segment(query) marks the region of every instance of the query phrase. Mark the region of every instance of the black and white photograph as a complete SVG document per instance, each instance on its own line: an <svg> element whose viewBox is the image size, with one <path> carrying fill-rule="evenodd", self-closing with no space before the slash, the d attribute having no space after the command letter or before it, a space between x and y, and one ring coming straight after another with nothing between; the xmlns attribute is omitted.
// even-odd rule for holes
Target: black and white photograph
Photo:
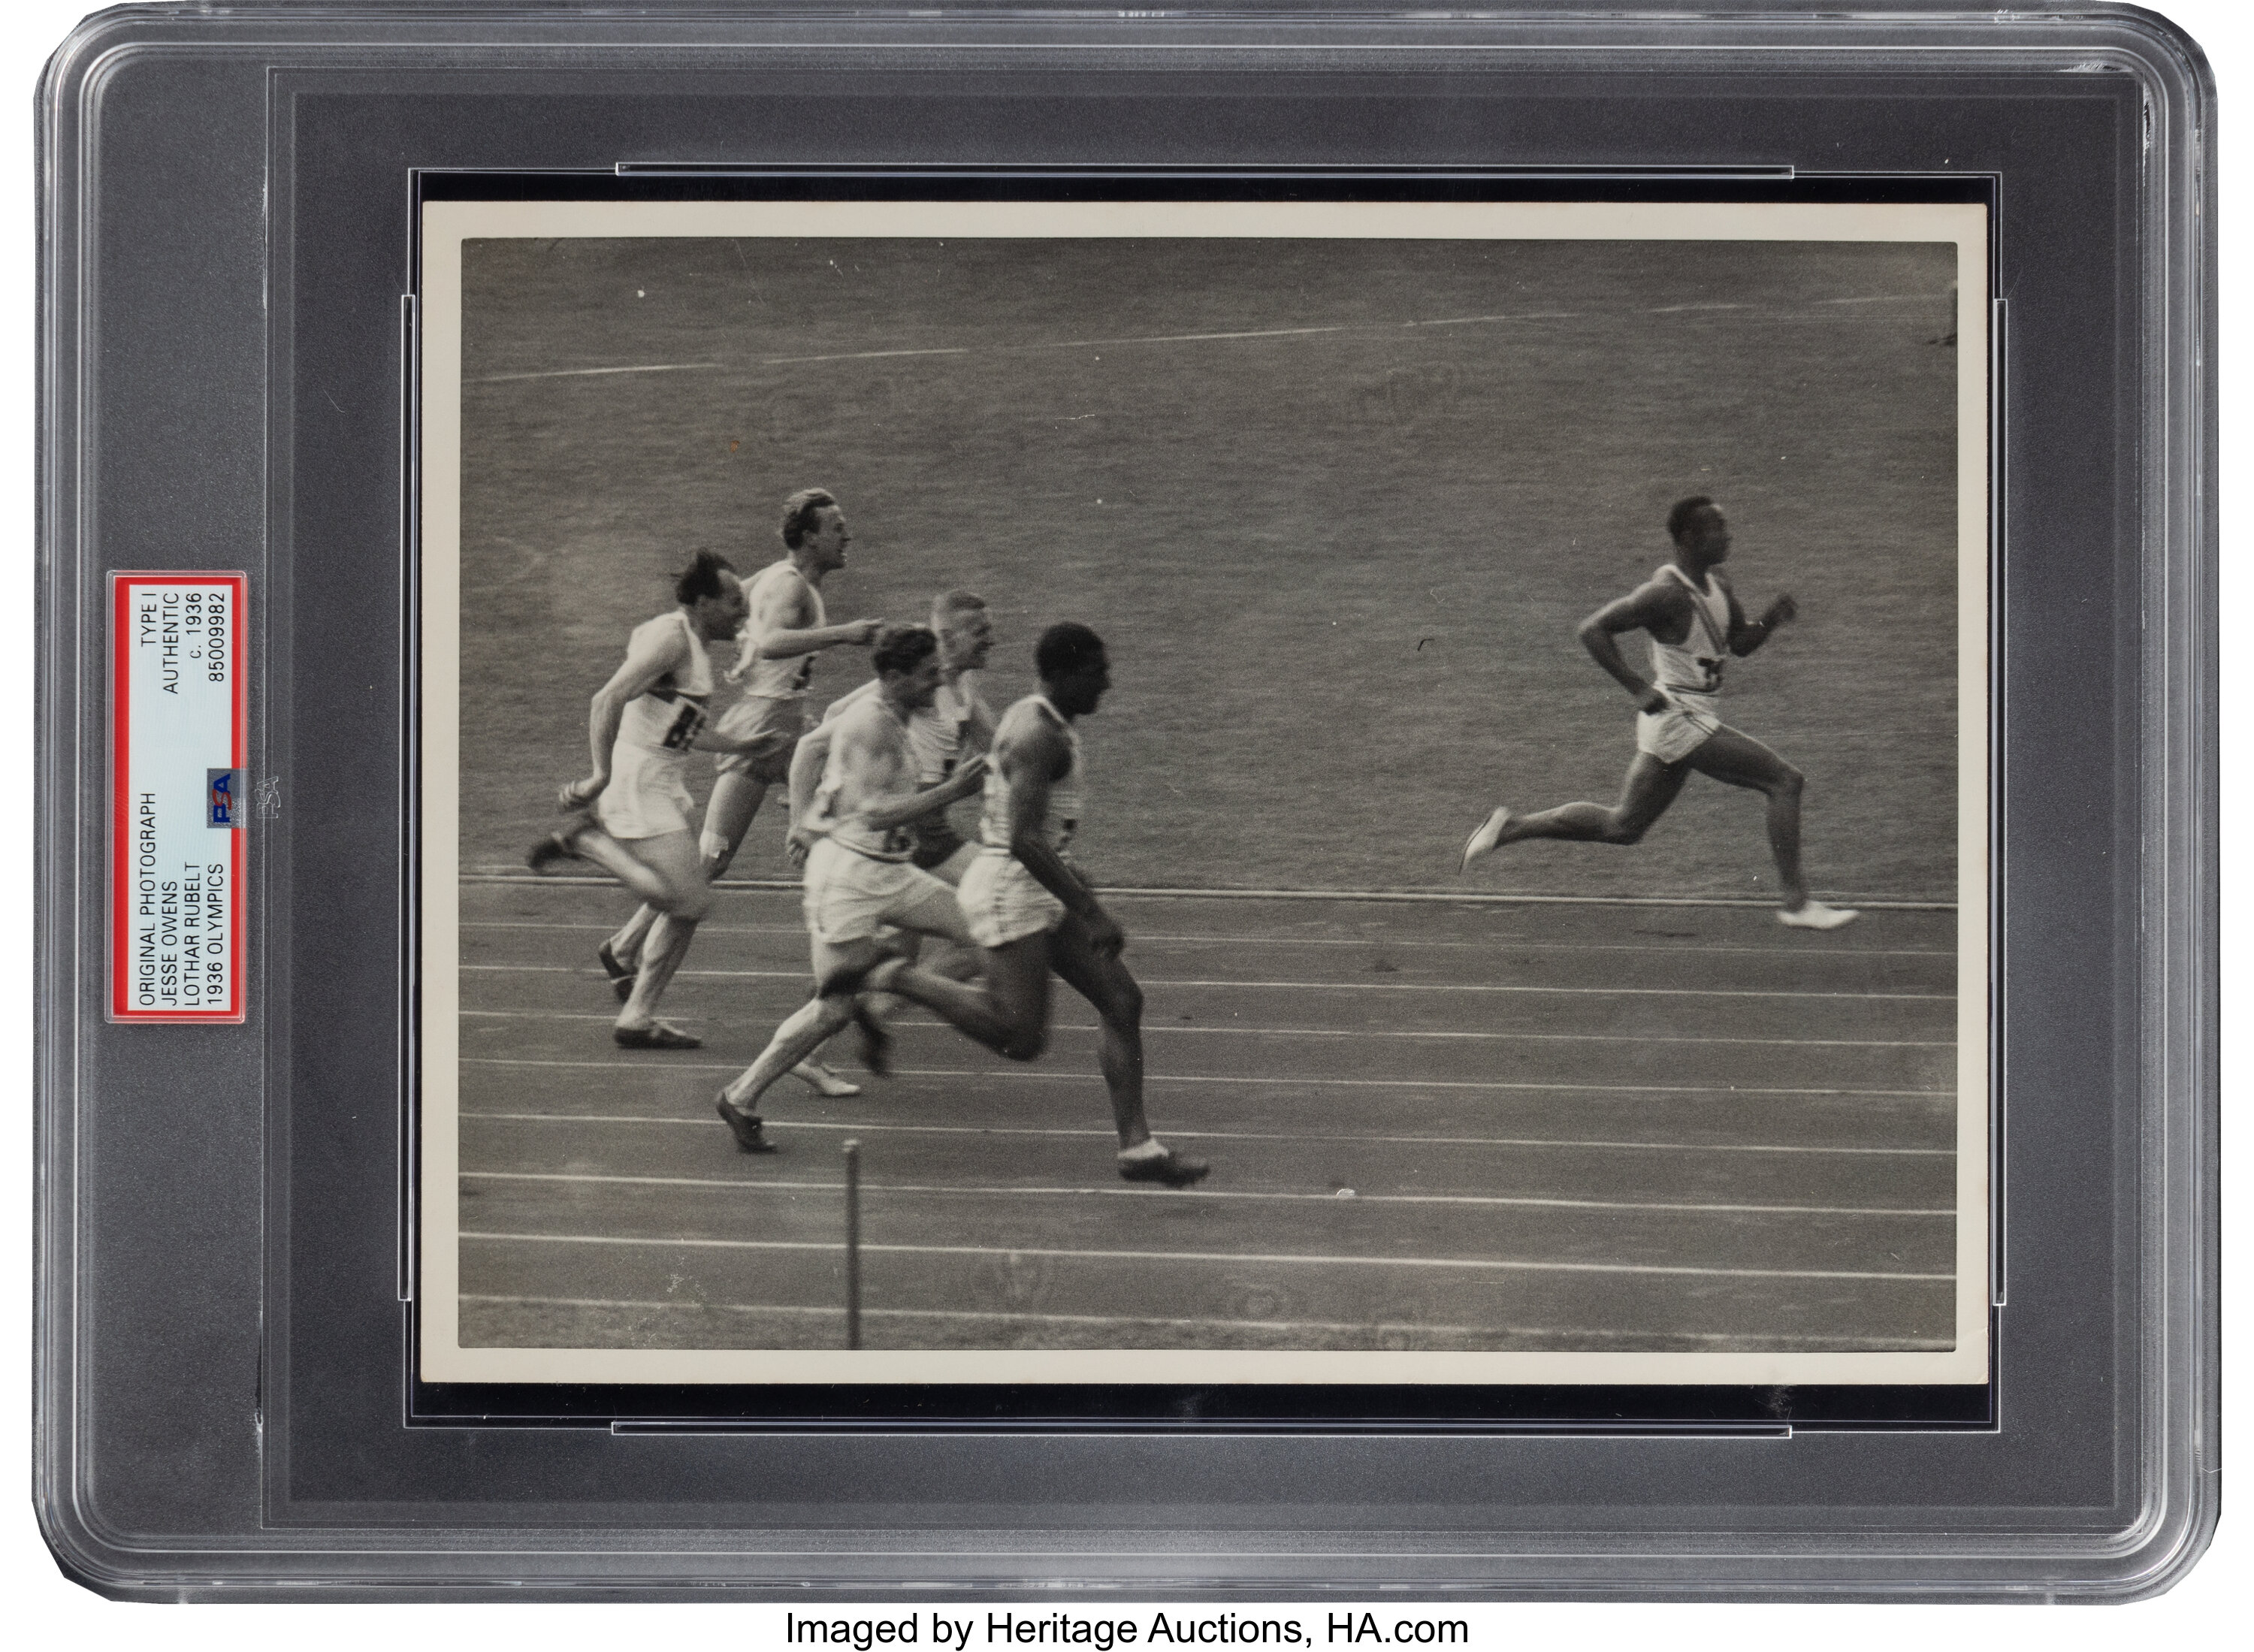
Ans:
<svg viewBox="0 0 2254 1652"><path fill-rule="evenodd" d="M1989 371L1985 209L1947 202L436 201L422 208L419 634L419 1349L426 1381L517 1382L1978 1383L1989 1380Z"/></svg>

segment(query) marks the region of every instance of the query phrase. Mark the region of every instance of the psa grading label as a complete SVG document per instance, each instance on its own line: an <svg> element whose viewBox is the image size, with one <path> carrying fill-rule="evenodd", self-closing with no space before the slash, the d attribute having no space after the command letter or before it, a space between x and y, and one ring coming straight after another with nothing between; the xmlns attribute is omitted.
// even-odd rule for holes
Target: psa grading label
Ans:
<svg viewBox="0 0 2254 1652"><path fill-rule="evenodd" d="M119 1021L233 1022L243 1019L244 760L247 706L244 665L245 576L231 572L126 572L112 574L110 1018Z"/></svg>

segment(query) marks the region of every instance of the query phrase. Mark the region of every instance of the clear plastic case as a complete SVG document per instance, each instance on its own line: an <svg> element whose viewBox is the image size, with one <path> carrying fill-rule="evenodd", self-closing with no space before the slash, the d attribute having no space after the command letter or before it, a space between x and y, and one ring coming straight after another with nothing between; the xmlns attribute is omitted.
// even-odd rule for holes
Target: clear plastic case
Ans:
<svg viewBox="0 0 2254 1652"><path fill-rule="evenodd" d="M2198 1556L2216 1514L2213 88L2194 46L2129 6L1822 13L1781 5L1656 18L1564 7L1460 17L1247 7L1161 15L802 8L304 5L122 9L88 21L44 80L40 589L37 1502L65 1571L116 1597L833 1598L974 1589L997 1600L1157 1597L2125 1599L2162 1589ZM1194 1374L1156 1405L847 1393L817 1377L783 1406L726 1381L633 1404L584 1362L530 1397L418 1384L416 1307L428 1289L429 840L433 630L507 623L433 594L431 402L426 203L463 198L899 201L1475 200L1715 206L1828 191L1843 199L1961 197L1993 214L1968 313L1990 333L1980 383L1989 477L1955 479L1986 565L1964 661L1985 649L1986 714L1962 706L1988 863L1952 956L1979 960L1986 1096L1957 1097L1978 1144L1976 1266L1988 1276L1987 1361L1956 1403L1827 1410L1821 1376L1735 1382L1767 1419L1693 1382L1593 1404L1457 1384L1437 1408L1340 1389L1312 1407ZM109 1017L120 942L116 572L240 572L245 691L238 748L200 766L244 808L240 1025L136 1025ZM1547 910L1542 892L1437 911ZM1122 901L1203 898L1153 875ZM1958 323L1920 346L1971 350Z"/></svg>

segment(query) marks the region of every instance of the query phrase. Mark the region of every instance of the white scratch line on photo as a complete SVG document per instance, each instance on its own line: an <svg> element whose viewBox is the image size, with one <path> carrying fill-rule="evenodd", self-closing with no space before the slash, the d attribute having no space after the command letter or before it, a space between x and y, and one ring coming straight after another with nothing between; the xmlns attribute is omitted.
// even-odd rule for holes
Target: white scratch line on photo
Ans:
<svg viewBox="0 0 2254 1652"><path fill-rule="evenodd" d="M1358 326L1339 326L1171 335L1154 335L993 346L980 351L969 346L859 352L829 354L759 358L758 366L794 365L886 358L979 354L1004 355L1050 351L1088 349L1142 344L1237 340L1339 333L1356 330L1376 330L1373 323Z"/></svg>
<svg viewBox="0 0 2254 1652"><path fill-rule="evenodd" d="M1552 1262L1512 1259L1382 1256L1223 1252L873 1244L860 1245L862 1254L1021 1257L1045 1257L1066 1260L1348 1267L1423 1268L1455 1270L1535 1271L1760 1278L1820 1279L1954 1284L1955 1274L1829 1270L1785 1270L1703 1267L1684 1265ZM464 1231L458 1236L462 1241L774 1251L843 1252L843 1242L836 1242ZM1195 1191L1145 1196L1198 1200Z"/></svg>
<svg viewBox="0 0 2254 1652"><path fill-rule="evenodd" d="M1300 991L1391 991L1594 996L1686 997L1734 998L1776 998L1956 1004L1954 994L1638 987L1589 987L1515 984L1222 980L1138 977L1140 986L1208 990L1274 990ZM674 979L807 979L805 970L677 970ZM462 972L584 974L578 966L486 963L459 965Z"/></svg>
<svg viewBox="0 0 2254 1652"><path fill-rule="evenodd" d="M975 353L968 346L940 347L867 351L825 354L760 358L756 366L794 365L839 361L902 358L962 355Z"/></svg>
<svg viewBox="0 0 2254 1652"><path fill-rule="evenodd" d="M1578 318L1580 312L1539 312L1417 320L1163 335L1142 335L997 346L900 348L757 358L751 365L761 368L862 360L1007 354L1187 342L1214 342L1379 332L1405 329L1506 324L1547 319ZM733 364L708 361L510 373L466 378L465 384L482 384L565 377L585 377L662 372L727 369ZM1645 313L1665 314L1750 310L1756 306L1736 303L1715 302L1657 307ZM1828 305L1932 300L1934 295L1883 295L1816 301Z"/></svg>
<svg viewBox="0 0 2254 1652"><path fill-rule="evenodd" d="M1376 1338L1418 1336L1500 1337L1583 1341L1659 1340L1735 1348L1749 1340L1741 1334L1431 1324L1405 1321L1351 1322L1049 1313L1023 1312L862 1306L862 1318L981 1323L1145 1326L1178 1330L1227 1330L1290 1333L1360 1334ZM544 1297L463 1293L456 1299L462 1304L582 1310L660 1311L839 1320L848 1312L844 1306ZM1938 1340L1836 1337L1759 1338L1760 1351L1802 1348L1817 1352L1948 1350L1954 1344Z"/></svg>
<svg viewBox="0 0 2254 1652"><path fill-rule="evenodd" d="M1523 1208L1651 1212L1665 1214L1955 1218L1954 1209L1628 1201L1502 1195L1358 1194L1346 1200L1335 1193L1266 1191L1201 1188L1201 1199L1241 1201L1312 1203L1329 1206L1409 1205ZM461 1180L725 1189L758 1193L844 1193L843 1182L799 1182L567 1172L463 1171ZM970 1197L1145 1197L1143 1190L1124 1186L1046 1186L919 1184L864 1180L862 1193Z"/></svg>
<svg viewBox="0 0 2254 1652"><path fill-rule="evenodd" d="M511 373L480 376L464 380L465 384L494 383L556 378L610 376L629 374L723 369L725 364L715 360L687 363L621 366Z"/></svg>
<svg viewBox="0 0 2254 1652"><path fill-rule="evenodd" d="M1400 325L1405 327L1438 327L1514 322L1528 320L1555 318L1577 318L1578 312L1541 312L1519 314L1500 314L1405 322Z"/></svg>
<svg viewBox="0 0 2254 1652"><path fill-rule="evenodd" d="M1862 1099L1911 1098L1954 1102L1953 1090L1816 1088L1797 1087L1605 1085L1494 1081L1366 1079L1147 1074L1146 1084L1292 1085L1318 1087L1558 1092L1606 1094L1688 1095L1850 1097ZM685 1063L651 1064L622 1061L461 1057L462 1065L573 1068L586 1068L643 1071L741 1071L736 1064ZM919 1069L894 1068L897 1077L968 1078L1026 1082L1056 1078L1054 1073L1016 1070Z"/></svg>
<svg viewBox="0 0 2254 1652"><path fill-rule="evenodd" d="M1298 1144L1347 1142L1369 1144L1667 1152L1717 1152L1793 1155L1890 1156L1955 1158L1954 1147L1836 1146L1522 1138L1200 1130L1169 1128L1168 1138L1204 1141L1283 1141ZM793 1119L778 1123L789 1130L988 1136L1014 1136L1113 1139L1113 1131L1099 1129L884 1124ZM692 1128L710 1134L714 1128L710 1114L696 1118L562 1113L532 1113L465 1110L457 1116L464 1120Z"/></svg>
<svg viewBox="0 0 2254 1652"><path fill-rule="evenodd" d="M1292 1038L1356 1038L1511 1042L1628 1043L1753 1046L1778 1047L1955 1049L1951 1040L1872 1040L1729 1038L1701 1035L1645 1035L1610 1033L1549 1033L1508 1032L1200 1026L1145 1021L1141 1029L1144 1034L1231 1034ZM462 1017L616 1022L615 1014L532 1008L459 1009ZM899 1018L887 1023L895 1031L938 1032L953 1030L936 1021ZM1090 1024L1052 1023L1051 1032L1097 1033L1102 1029Z"/></svg>

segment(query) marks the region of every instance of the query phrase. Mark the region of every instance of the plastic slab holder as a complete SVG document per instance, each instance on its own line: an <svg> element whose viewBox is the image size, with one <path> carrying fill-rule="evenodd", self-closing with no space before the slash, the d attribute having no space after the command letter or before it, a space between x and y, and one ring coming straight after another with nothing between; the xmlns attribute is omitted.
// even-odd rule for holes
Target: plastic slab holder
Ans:
<svg viewBox="0 0 2254 1652"><path fill-rule="evenodd" d="M2216 1514L2213 91L2195 46L2132 7L1430 14L303 5L112 10L65 43L44 80L38 1503L62 1566L118 1597L1035 1596L2123 1598L2162 1588L2198 1555ZM889 1074L859 1073L843 1029L884 925L940 934L892 984Z"/></svg>

